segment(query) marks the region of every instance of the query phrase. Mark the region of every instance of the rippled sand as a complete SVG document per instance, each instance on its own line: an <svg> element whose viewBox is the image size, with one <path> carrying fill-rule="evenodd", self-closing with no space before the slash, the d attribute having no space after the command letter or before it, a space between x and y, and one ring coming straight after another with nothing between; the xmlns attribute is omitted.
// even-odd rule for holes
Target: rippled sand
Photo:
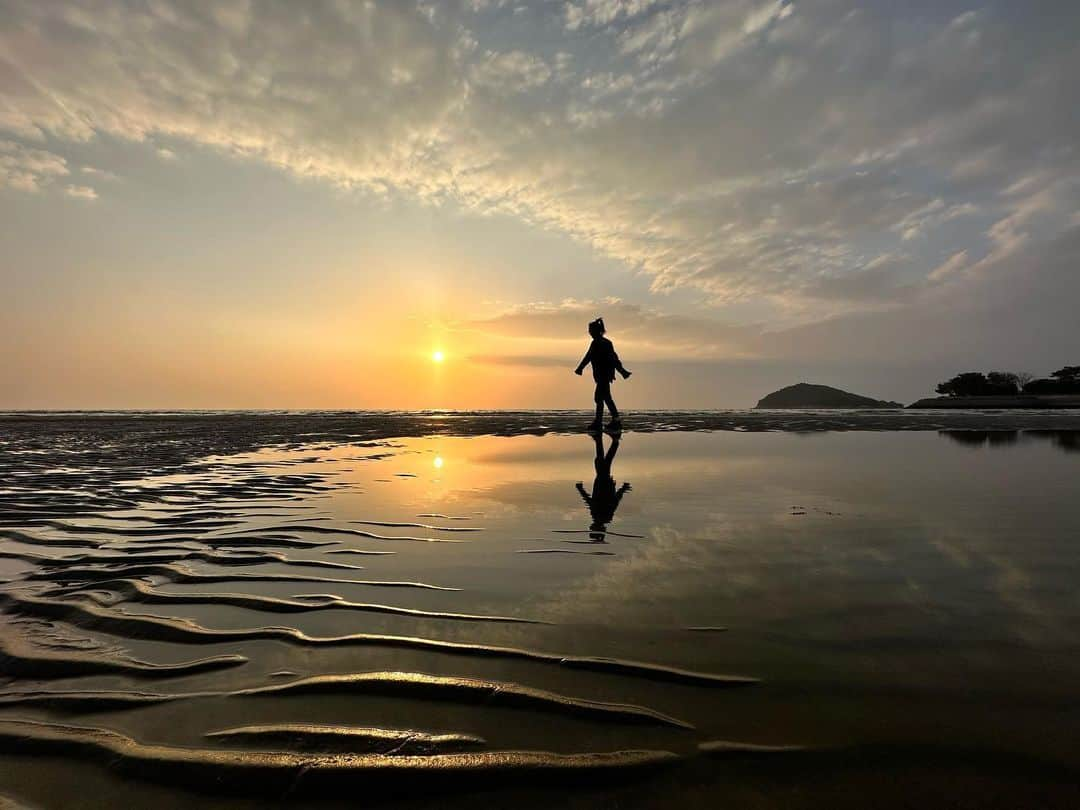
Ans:
<svg viewBox="0 0 1080 810"><path fill-rule="evenodd" d="M781 781L832 773L835 785L871 783L878 766L848 752L854 740L801 723L790 692L771 702L755 696L769 681L757 671L719 666L724 660L769 662L767 642L750 657L701 599L691 615L622 621L585 593L571 597L580 582L604 583L604 566L647 556L665 529L626 518L591 527L580 503L568 499L563 524L539 523L528 514L553 509L543 442L528 446L538 465L509 483L483 474L492 454L514 455L503 444L476 445L476 478L444 467L429 437L514 436L575 432L581 414L431 414L16 415L0 418L0 675L0 763L24 770L0 778L0 790L20 790L53 806L106 806L122 794L149 803L267 797L334 803L361 790L368 800L472 803L476 791L498 791L499 801L546 803L560 784L581 802L711 806L726 795L766 805L790 806L788 790L751 784L763 773ZM1022 429L1031 433L1080 426L1074 414L867 413L744 412L634 415L635 432ZM748 763L737 786L718 777L716 759ZM79 779L101 779L111 779L100 803L80 792ZM832 513L823 507L792 505L782 518ZM797 801L827 807L832 786ZM576 475L591 480L589 439ZM1047 785L1061 782L1060 763L1048 767ZM760 724L747 723L749 705L762 712ZM512 482L512 500L491 494ZM545 599L556 588L563 604Z"/></svg>

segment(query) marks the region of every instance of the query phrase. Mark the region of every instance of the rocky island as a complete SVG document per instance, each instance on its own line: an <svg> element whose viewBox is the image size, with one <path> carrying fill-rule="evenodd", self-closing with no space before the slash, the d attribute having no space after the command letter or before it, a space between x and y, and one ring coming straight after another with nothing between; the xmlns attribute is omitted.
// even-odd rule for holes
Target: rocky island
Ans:
<svg viewBox="0 0 1080 810"><path fill-rule="evenodd" d="M875 399L844 391L830 386L802 382L781 389L767 395L756 404L755 409L897 409L905 407L900 403Z"/></svg>

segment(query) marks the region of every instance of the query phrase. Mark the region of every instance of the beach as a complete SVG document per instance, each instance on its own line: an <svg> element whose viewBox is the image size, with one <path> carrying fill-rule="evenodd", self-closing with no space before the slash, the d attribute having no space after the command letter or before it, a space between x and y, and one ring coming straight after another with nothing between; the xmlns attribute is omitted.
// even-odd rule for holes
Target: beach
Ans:
<svg viewBox="0 0 1080 810"><path fill-rule="evenodd" d="M585 414L575 412L200 412L22 413L0 417L0 794L30 807L257 806L274 799L307 806L508 806L735 807L1077 806L1080 652L1076 484L1080 466L1080 412L872 411L654 411L630 414L622 436L584 434Z"/></svg>

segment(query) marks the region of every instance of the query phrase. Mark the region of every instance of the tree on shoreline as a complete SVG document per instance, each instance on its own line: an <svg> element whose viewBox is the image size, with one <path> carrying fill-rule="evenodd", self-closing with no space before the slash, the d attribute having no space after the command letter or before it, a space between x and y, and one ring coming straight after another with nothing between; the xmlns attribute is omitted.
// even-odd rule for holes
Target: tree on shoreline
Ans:
<svg viewBox="0 0 1080 810"><path fill-rule="evenodd" d="M1080 394L1080 366L1066 366L1050 374L1050 378L1038 379L1029 382L1023 389L1025 393L1036 394Z"/></svg>
<svg viewBox="0 0 1080 810"><path fill-rule="evenodd" d="M1025 372L1016 372L1015 375L1020 390L1023 391L1029 383L1033 382L1037 377L1034 373L1023 371Z"/></svg>
<svg viewBox="0 0 1080 810"><path fill-rule="evenodd" d="M1011 372L992 371L987 374L989 386L1002 394L1015 394L1020 392L1021 388L1019 381L1019 374Z"/></svg>
<svg viewBox="0 0 1080 810"><path fill-rule="evenodd" d="M988 375L981 372L968 372L959 374L937 386L935 390L938 394L955 397L1001 395L1014 395L1019 391L1016 376L1009 373L992 371Z"/></svg>
<svg viewBox="0 0 1080 810"><path fill-rule="evenodd" d="M1052 373L1051 377L1055 378L1064 384L1073 384L1080 383L1080 366L1067 366Z"/></svg>
<svg viewBox="0 0 1080 810"><path fill-rule="evenodd" d="M1039 395L1080 393L1080 366L1067 366L1052 373L1050 378L1036 378L1034 374L1023 372L991 371L987 373L977 372L965 372L937 385L935 390L939 395L953 397L1004 396L1023 394Z"/></svg>

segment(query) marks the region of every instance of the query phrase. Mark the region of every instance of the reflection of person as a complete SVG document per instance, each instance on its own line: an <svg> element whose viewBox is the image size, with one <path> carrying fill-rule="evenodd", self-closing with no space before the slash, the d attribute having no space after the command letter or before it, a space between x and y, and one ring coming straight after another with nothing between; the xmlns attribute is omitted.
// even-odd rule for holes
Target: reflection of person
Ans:
<svg viewBox="0 0 1080 810"><path fill-rule="evenodd" d="M576 484L577 490L587 505L592 519L590 527L590 538L595 542L605 543L607 525L612 521L623 495L632 488L629 483L623 483L617 490L616 483L611 474L611 467L619 446L619 438L613 436L610 447L605 455L601 434L594 435L596 453L594 464L596 474L591 495L586 492L582 482Z"/></svg>
<svg viewBox="0 0 1080 810"><path fill-rule="evenodd" d="M606 404L611 416L611 421L608 426L608 430L621 430L621 422L618 410L613 400L610 387L617 371L627 380L632 374L623 367L611 341L604 336L605 328L602 317L588 324L589 333L593 339L588 351L574 372L580 376L585 366L591 364L593 376L596 386L594 397L596 408L596 417L587 429L599 431L602 426L603 409Z"/></svg>

